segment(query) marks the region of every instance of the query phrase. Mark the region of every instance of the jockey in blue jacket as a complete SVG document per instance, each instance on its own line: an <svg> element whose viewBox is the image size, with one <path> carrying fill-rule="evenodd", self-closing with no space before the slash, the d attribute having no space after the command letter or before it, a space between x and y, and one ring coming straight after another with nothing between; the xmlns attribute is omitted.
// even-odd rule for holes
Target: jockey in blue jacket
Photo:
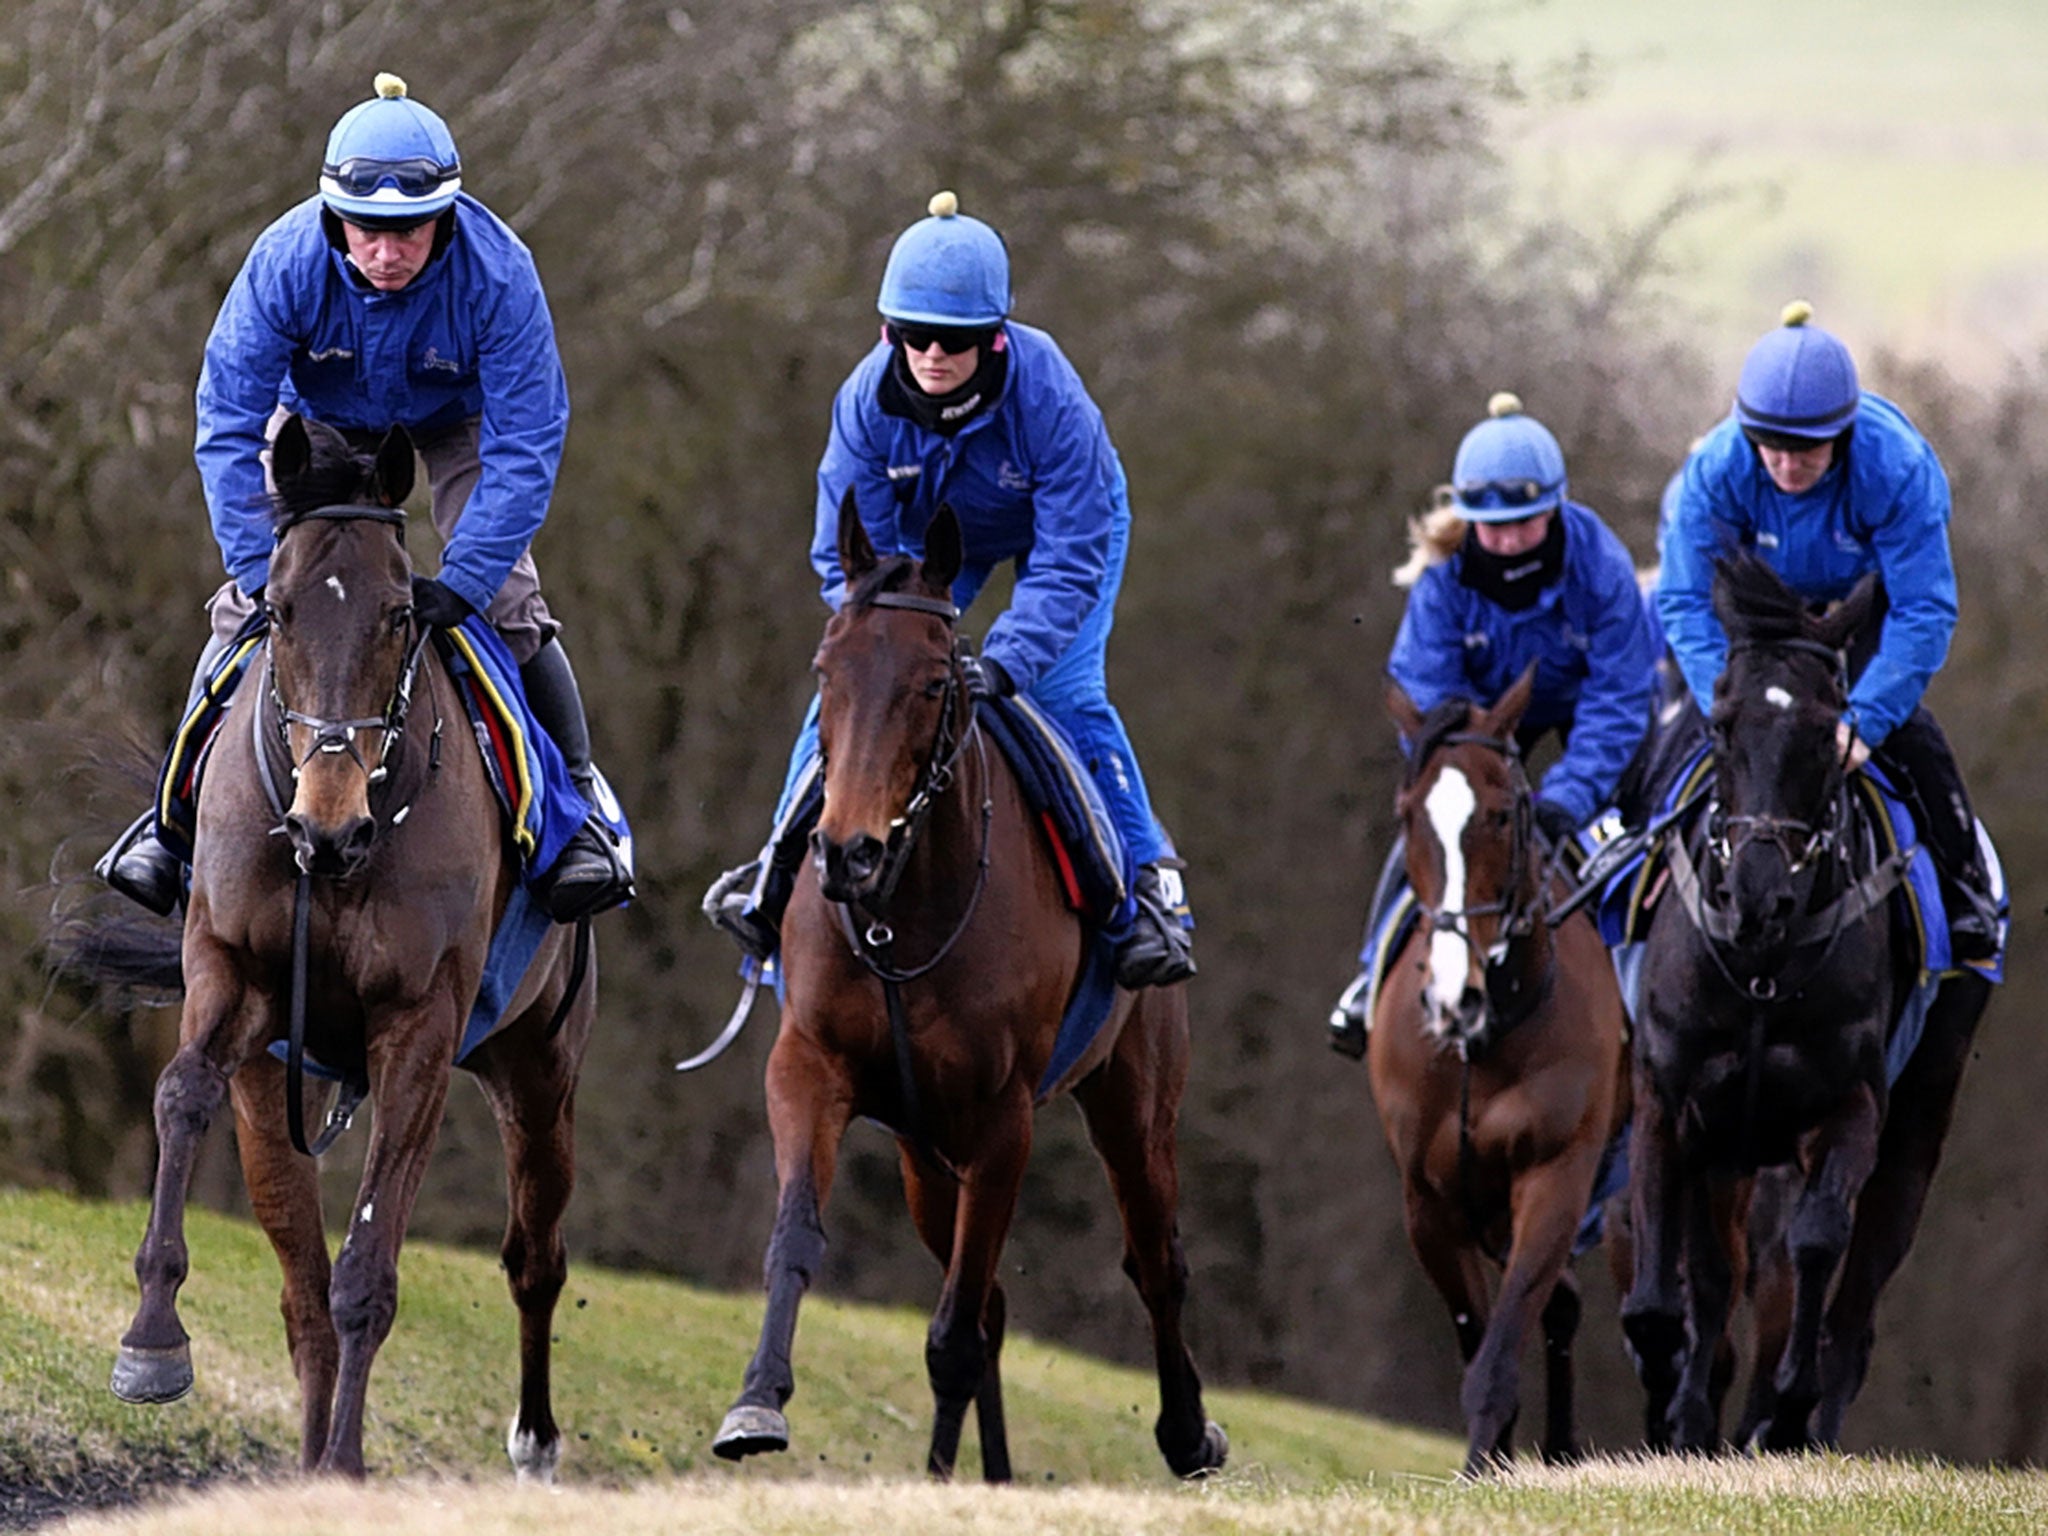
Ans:
<svg viewBox="0 0 2048 1536"><path fill-rule="evenodd" d="M1416 555L1395 579L1411 590L1388 664L1388 673L1423 711L1460 696L1489 707L1534 664L1533 692L1516 736L1525 753L1548 732L1559 733L1564 749L1544 774L1533 806L1537 826L1553 845L1569 838L1608 805L1649 723L1659 646L1626 547L1593 510L1568 498L1565 458L1556 438L1509 393L1490 400L1488 418L1468 431L1455 456L1449 501L1415 529ZM1353 1057L1364 1054L1372 943L1381 909L1400 884L1406 852L1397 838L1376 889L1362 968L1329 1018L1333 1047Z"/></svg>
<svg viewBox="0 0 2048 1536"><path fill-rule="evenodd" d="M943 501L959 516L966 558L953 597L965 611L999 564L1014 560L1018 572L1009 607L991 623L979 656L969 659L969 688L979 696L1025 693L1073 737L1136 864L1137 917L1117 956L1118 981L1125 987L1172 984L1195 973L1176 859L1157 822L1125 728L1106 691L1105 656L1128 547L1131 515L1124 473L1099 411L1071 363L1047 333L1008 319L1011 302L1008 250L993 227L959 212L954 194L943 191L893 245L877 300L884 336L850 373L835 397L828 442L817 476L816 529L810 553L829 607L844 597L836 540L841 501L850 487L866 530L878 552L921 554L925 529ZM816 701L794 750L769 848L760 859L722 876L704 900L707 913L759 959L773 952L795 871L774 854L816 771Z"/></svg>
<svg viewBox="0 0 2048 1536"><path fill-rule="evenodd" d="M1896 404L1861 389L1852 356L1841 340L1811 323L1811 306L1797 301L1752 349L1742 367L1734 409L1708 436L1683 471L1677 506L1663 536L1658 611L1694 698L1709 702L1725 661L1726 639L1710 602L1715 558L1740 548L1754 552L1811 603L1841 599L1866 572L1881 574L1888 606L1874 653L1853 683L1838 733L1844 760L1853 770L1874 752L1915 805L1917 822L1943 879L1956 958L1991 959L1999 942L1999 915L1958 768L1943 731L1921 703L1925 688L1945 660L1959 608L1948 534L1950 487L1934 450Z"/></svg>
<svg viewBox="0 0 2048 1536"><path fill-rule="evenodd" d="M527 548L547 514L567 425L569 404L548 307L530 252L508 226L462 189L460 158L444 120L409 96L401 78L380 73L374 97L349 110L332 129L316 192L261 233L226 296L207 342L197 390L197 460L214 532L230 579L208 603L213 632L196 671L188 713L215 661L260 604L274 542L267 482L267 439L292 411L332 425L366 446L403 423L425 463L444 552L438 577L414 577L414 615L422 625L452 626L481 611L508 642L536 717L561 748L573 780L593 806L600 796L580 694ZM630 877L601 821L591 818L533 890L550 914L566 922L630 896ZM109 883L159 912L170 912L183 889L179 859L157 839L153 811L136 821L98 865Z"/></svg>

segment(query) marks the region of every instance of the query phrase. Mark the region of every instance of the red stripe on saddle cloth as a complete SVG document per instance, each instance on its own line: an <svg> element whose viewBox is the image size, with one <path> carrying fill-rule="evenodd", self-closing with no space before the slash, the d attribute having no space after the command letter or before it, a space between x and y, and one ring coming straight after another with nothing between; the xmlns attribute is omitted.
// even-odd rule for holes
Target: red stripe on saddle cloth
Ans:
<svg viewBox="0 0 2048 1536"><path fill-rule="evenodd" d="M1051 811L1047 810L1040 813L1040 822L1049 844L1061 879L1066 899L1071 909L1079 912L1084 910L1084 903L1075 869Z"/></svg>
<svg viewBox="0 0 2048 1536"><path fill-rule="evenodd" d="M463 681L473 700L478 717L483 721L489 736L490 746L500 784L510 793L518 781L510 747L499 712L489 693L479 683L474 674L464 674Z"/></svg>

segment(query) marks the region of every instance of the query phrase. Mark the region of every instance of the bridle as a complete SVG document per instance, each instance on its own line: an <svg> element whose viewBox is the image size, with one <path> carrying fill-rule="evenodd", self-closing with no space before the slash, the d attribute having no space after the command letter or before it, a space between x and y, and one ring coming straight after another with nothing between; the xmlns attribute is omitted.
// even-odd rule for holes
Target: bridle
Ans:
<svg viewBox="0 0 2048 1536"><path fill-rule="evenodd" d="M1455 732L1438 739L1437 748L1472 744L1500 754L1508 767L1514 800L1509 871L1500 898L1494 901L1452 909L1417 900L1417 908L1431 932L1456 934L1471 949L1477 949L1470 922L1475 917L1499 917L1500 923L1496 942L1486 950L1488 968L1505 959L1509 943L1533 932L1537 916L1537 903L1528 896L1528 847L1533 816L1532 796L1519 750L1513 740L1475 732Z"/></svg>
<svg viewBox="0 0 2048 1536"><path fill-rule="evenodd" d="M1845 778L1838 781L1829 799L1824 819L1817 822L1795 818L1764 815L1728 815L1720 811L1718 801L1709 808L1707 848L1711 856L1725 871L1745 848L1759 844L1777 848L1789 876L1795 877L1824 859L1839 856L1847 819L1848 799ZM1826 662L1836 679L1838 693L1846 693L1846 668L1841 652L1820 642L1800 637L1765 642L1751 639L1730 644L1729 655L1748 650L1788 651L1816 656Z"/></svg>

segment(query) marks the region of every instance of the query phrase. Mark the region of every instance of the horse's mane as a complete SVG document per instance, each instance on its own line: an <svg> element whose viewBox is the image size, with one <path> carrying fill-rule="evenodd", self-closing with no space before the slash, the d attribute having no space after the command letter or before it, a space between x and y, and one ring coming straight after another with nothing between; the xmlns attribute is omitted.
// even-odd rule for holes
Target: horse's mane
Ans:
<svg viewBox="0 0 2048 1536"><path fill-rule="evenodd" d="M1717 580L1721 587L1720 616L1729 641L1770 644L1808 636L1812 623L1804 600L1762 559L1747 550L1717 561Z"/></svg>
<svg viewBox="0 0 2048 1536"><path fill-rule="evenodd" d="M323 507L352 505L369 502L374 459L354 450L339 433L309 423L310 462L303 472L293 477L290 483L279 485L270 498L273 531L281 532L305 513Z"/></svg>
<svg viewBox="0 0 2048 1536"><path fill-rule="evenodd" d="M847 588L841 611L857 611L870 605L875 597L885 592L905 590L920 570L920 562L908 555L897 554L880 558L879 564Z"/></svg>
<svg viewBox="0 0 2048 1536"><path fill-rule="evenodd" d="M1404 782L1412 785L1422 768L1451 735L1465 727L1469 720L1473 702L1463 697L1454 697L1442 701L1430 709L1423 719L1407 763Z"/></svg>

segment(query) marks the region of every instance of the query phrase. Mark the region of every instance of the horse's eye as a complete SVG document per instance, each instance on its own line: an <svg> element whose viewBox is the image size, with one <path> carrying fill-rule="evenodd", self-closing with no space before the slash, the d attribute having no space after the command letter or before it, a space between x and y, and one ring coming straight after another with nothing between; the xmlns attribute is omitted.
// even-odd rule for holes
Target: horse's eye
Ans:
<svg viewBox="0 0 2048 1536"><path fill-rule="evenodd" d="M413 614L413 610L410 604L402 604L393 610L388 621L391 632L396 633L403 632L411 621Z"/></svg>
<svg viewBox="0 0 2048 1536"><path fill-rule="evenodd" d="M923 693L926 698L932 700L937 700L943 697L947 684L947 679L939 678L928 682L923 689Z"/></svg>

